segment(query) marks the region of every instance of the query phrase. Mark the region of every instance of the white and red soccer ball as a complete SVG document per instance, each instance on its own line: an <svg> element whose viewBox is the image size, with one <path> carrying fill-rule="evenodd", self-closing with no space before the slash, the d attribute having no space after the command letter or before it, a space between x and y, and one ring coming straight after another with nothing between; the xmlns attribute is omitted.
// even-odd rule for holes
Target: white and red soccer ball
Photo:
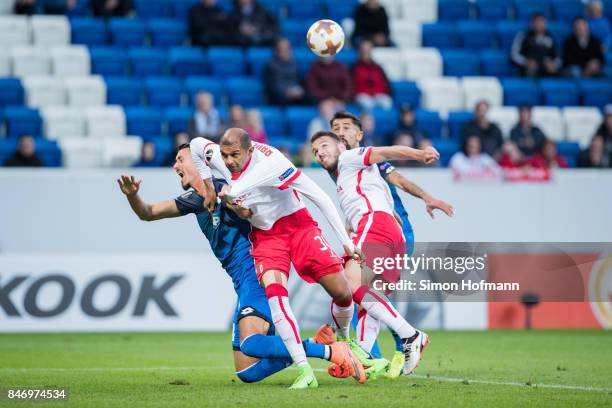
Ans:
<svg viewBox="0 0 612 408"><path fill-rule="evenodd" d="M308 47L317 55L323 57L333 56L340 52L340 51L344 45L345 35L341 26L333 20L325 19L314 22L307 32L306 40Z"/></svg>

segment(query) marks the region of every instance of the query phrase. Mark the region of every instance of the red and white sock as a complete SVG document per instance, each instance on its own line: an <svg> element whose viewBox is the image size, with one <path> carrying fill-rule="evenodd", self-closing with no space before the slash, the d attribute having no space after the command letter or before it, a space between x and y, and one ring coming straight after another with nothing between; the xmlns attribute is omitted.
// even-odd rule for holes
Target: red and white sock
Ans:
<svg viewBox="0 0 612 408"><path fill-rule="evenodd" d="M339 304L332 300L331 311L332 317L337 328L337 332L339 336L346 338L350 337L350 324L353 317L354 309L352 298L348 303L343 304Z"/></svg>
<svg viewBox="0 0 612 408"><path fill-rule="evenodd" d="M358 311L358 322L356 328L356 342L361 348L370 353L378 336L380 329L380 321L370 315L369 316L364 308Z"/></svg>
<svg viewBox="0 0 612 408"><path fill-rule="evenodd" d="M353 299L356 303L362 306L368 314L385 324L402 338L407 338L413 336L416 332L415 328L410 325L401 315L384 295L373 291L368 286L363 285L354 292Z"/></svg>
<svg viewBox="0 0 612 408"><path fill-rule="evenodd" d="M272 318L277 332L282 339L294 363L299 366L307 363L306 353L303 347L301 339L299 335L299 327L291 309L288 299L288 293L286 288L279 284L271 284L265 288L266 294L271 311Z"/></svg>

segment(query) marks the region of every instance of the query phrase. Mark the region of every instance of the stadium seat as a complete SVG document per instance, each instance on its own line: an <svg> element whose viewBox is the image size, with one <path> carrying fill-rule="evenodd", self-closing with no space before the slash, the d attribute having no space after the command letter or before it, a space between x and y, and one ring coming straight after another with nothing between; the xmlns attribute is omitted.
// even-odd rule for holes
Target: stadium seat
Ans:
<svg viewBox="0 0 612 408"><path fill-rule="evenodd" d="M106 88L104 82L100 76L90 76L86 77L71 77L65 79L65 84L67 91L67 95L68 105L85 108L91 106L98 106L106 104Z"/></svg>
<svg viewBox="0 0 612 408"><path fill-rule="evenodd" d="M74 7L68 10L69 11L65 14L69 17L83 17L88 15L90 11L90 1L86 0L77 0L73 3L75 3Z"/></svg>
<svg viewBox="0 0 612 408"><path fill-rule="evenodd" d="M504 93L504 105L511 106L518 106L522 105L535 106L540 104L541 98L539 85L535 80L527 79L502 79L502 85Z"/></svg>
<svg viewBox="0 0 612 408"><path fill-rule="evenodd" d="M11 137L17 137L25 135L39 136L43 134L42 129L42 120L38 110L25 107L8 106L4 111L4 116L6 123L6 134Z"/></svg>
<svg viewBox="0 0 612 408"><path fill-rule="evenodd" d="M314 22L318 20L326 17L322 3L318 0L302 1L304 0L286 0L285 2L287 9L287 14L288 18L299 20L305 20Z"/></svg>
<svg viewBox="0 0 612 408"><path fill-rule="evenodd" d="M176 19L187 21L188 17L189 11L193 6L198 4L200 2L197 0L181 0L179 1L174 1L170 2L172 9L172 13Z"/></svg>
<svg viewBox="0 0 612 408"><path fill-rule="evenodd" d="M208 50L208 58L212 75L216 77L225 78L236 76L241 76L245 74L245 58L241 48L237 47L210 47Z"/></svg>
<svg viewBox="0 0 612 408"><path fill-rule="evenodd" d="M106 77L105 80L107 91L107 103L112 105L131 106L137 106L143 104L144 86L141 79L136 77Z"/></svg>
<svg viewBox="0 0 612 408"><path fill-rule="evenodd" d="M464 125L468 122L472 120L474 116L473 112L469 111L451 111L448 115L447 122L449 133L449 137L454 140L459 141L461 140L462 133Z"/></svg>
<svg viewBox="0 0 612 408"><path fill-rule="evenodd" d="M405 71L404 60L402 52L400 49L389 47L377 47L372 50L372 59L381 66L390 80L401 80L405 79Z"/></svg>
<svg viewBox="0 0 612 408"><path fill-rule="evenodd" d="M166 74L167 64L167 56L165 51L149 47L130 48L129 53L133 75L143 77L147 76L162 75Z"/></svg>
<svg viewBox="0 0 612 408"><path fill-rule="evenodd" d="M105 22L101 19L76 17L70 20L71 29L72 43L77 44L81 44L89 46L106 45L108 40Z"/></svg>
<svg viewBox="0 0 612 408"><path fill-rule="evenodd" d="M266 65L268 60L272 57L273 53L273 49L266 47L249 47L246 52L246 59L248 63L249 67L249 73L254 76L258 77L262 77Z"/></svg>
<svg viewBox="0 0 612 408"><path fill-rule="evenodd" d="M601 108L612 101L612 83L608 80L580 80L578 83L582 97L582 105L587 106L595 106Z"/></svg>
<svg viewBox="0 0 612 408"><path fill-rule="evenodd" d="M566 132L566 139L570 141L575 141L579 143L583 149L589 145L591 139L602 122L602 115L599 109L591 107L567 107L562 109L562 113L565 124Z"/></svg>
<svg viewBox="0 0 612 408"><path fill-rule="evenodd" d="M445 111L464 109L464 99L459 81L456 77L443 77L441 78L427 78L418 80L418 85L422 93L422 105L425 109Z"/></svg>
<svg viewBox="0 0 612 408"><path fill-rule="evenodd" d="M151 42L153 46L160 47L166 47L181 46L185 43L186 37L186 27L184 22L178 20L168 19L162 19L152 18L149 22L149 29L151 33Z"/></svg>
<svg viewBox="0 0 612 408"><path fill-rule="evenodd" d="M127 47L134 46L142 46L146 44L147 36L147 28L145 22L139 19L125 18L112 18L109 22L108 27L112 43L117 46Z"/></svg>
<svg viewBox="0 0 612 408"><path fill-rule="evenodd" d="M0 77L0 107L12 105L18 106L19 105L23 105L24 101L24 90L20 80L16 78Z"/></svg>
<svg viewBox="0 0 612 408"><path fill-rule="evenodd" d="M556 21L572 22L577 17L583 15L584 9L584 4L579 0L552 0L551 3L552 14Z"/></svg>
<svg viewBox="0 0 612 408"><path fill-rule="evenodd" d="M85 110L85 116L87 124L87 133L90 138L112 138L121 137L126 134L126 118L123 109L118 106L106 105L108 106L102 106L90 107Z"/></svg>
<svg viewBox="0 0 612 408"><path fill-rule="evenodd" d="M297 64L298 64L298 68L300 76L305 76L309 69L311 65L315 62L317 58L315 54L311 52L309 48L303 47L293 49L293 57Z"/></svg>
<svg viewBox="0 0 612 408"><path fill-rule="evenodd" d="M50 49L51 62L53 75L57 77L86 76L91 74L91 65L89 51L85 46L72 45L74 46L57 46Z"/></svg>
<svg viewBox="0 0 612 408"><path fill-rule="evenodd" d="M306 34L309 28L313 21L296 20L286 19L281 21L281 31L283 36L288 39L293 47L301 47L305 46L305 42Z"/></svg>
<svg viewBox="0 0 612 408"><path fill-rule="evenodd" d="M285 124L285 117L283 109L276 107L262 106L258 108L261 115L264 127L269 138L278 138L282 137L286 135Z"/></svg>
<svg viewBox="0 0 612 408"><path fill-rule="evenodd" d="M505 77L509 77L513 75L513 70L508 51L503 51L494 49L480 50L481 70L482 74L488 76L492 76L501 78Z"/></svg>
<svg viewBox="0 0 612 408"><path fill-rule="evenodd" d="M483 21L493 21L506 20L508 17L508 11L509 7L508 0L476 0L476 6L477 10L479 19Z"/></svg>
<svg viewBox="0 0 612 408"><path fill-rule="evenodd" d="M387 110L376 108L371 112L375 120L376 127L376 132L380 134L386 134L390 133L396 129L399 121L399 114L398 110L394 109Z"/></svg>
<svg viewBox="0 0 612 408"><path fill-rule="evenodd" d="M102 165L106 167L131 167L140 159L142 148L142 138L138 137L121 137L117 138L109 138L102 140Z"/></svg>
<svg viewBox="0 0 612 408"><path fill-rule="evenodd" d="M192 47L174 47L169 50L168 59L171 73L174 75L183 77L188 76L202 76L207 74L207 65L206 58L203 52L200 48Z"/></svg>
<svg viewBox="0 0 612 408"><path fill-rule="evenodd" d="M517 107L509 107L497 106L491 108L488 113L488 118L491 122L496 124L500 129L504 137L508 138L511 130L517 123L519 118L518 111Z"/></svg>
<svg viewBox="0 0 612 408"><path fill-rule="evenodd" d="M23 77L31 75L47 75L51 74L51 68L50 57L47 49L39 47L21 46L10 48L11 57L13 62L12 76Z"/></svg>
<svg viewBox="0 0 612 408"><path fill-rule="evenodd" d="M164 107L181 105L183 100L183 85L180 79L172 77L147 77L144 81L145 91L147 95L148 104L155 107Z"/></svg>
<svg viewBox="0 0 612 408"><path fill-rule="evenodd" d="M515 15L517 20L523 20L527 22L534 13L540 13L546 16L550 15L550 0L514 0L515 10Z"/></svg>
<svg viewBox="0 0 612 408"><path fill-rule="evenodd" d="M188 129L189 120L193 115L193 109L188 107L170 107L165 110L164 118L167 124L169 134L174 135L180 132L186 132Z"/></svg>
<svg viewBox="0 0 612 408"><path fill-rule="evenodd" d="M233 77L226 80L226 86L230 104L238 104L244 107L254 107L264 104L263 95L264 94L262 82L257 79L249 77Z"/></svg>
<svg viewBox="0 0 612 408"><path fill-rule="evenodd" d="M104 76L120 76L128 74L129 62L129 57L127 51L119 48L111 47L90 47L91 69L91 73Z"/></svg>
<svg viewBox="0 0 612 408"><path fill-rule="evenodd" d="M476 49L482 49L489 48L495 45L496 36L495 35L495 28L493 24L489 22L473 21L465 21L457 23L457 29L461 44L462 44L463 48Z"/></svg>
<svg viewBox="0 0 612 408"><path fill-rule="evenodd" d="M550 140L559 141L565 140L565 129L560 109L556 107L543 107L541 106L532 108L532 120L533 124L539 127Z"/></svg>
<svg viewBox="0 0 612 408"><path fill-rule="evenodd" d="M35 139L36 148L36 152L45 167L57 167L61 165L62 153L55 141L45 139L37 136ZM0 163L1 163L16 150L18 142L16 138L4 140L0 138Z"/></svg>
<svg viewBox="0 0 612 408"><path fill-rule="evenodd" d="M31 17L30 24L32 36L32 44L39 46L45 46L68 45L71 39L70 32L70 26L68 20L65 16L35 15Z"/></svg>
<svg viewBox="0 0 612 408"><path fill-rule="evenodd" d="M357 52L354 48L350 48L348 49L344 49L338 54L335 57L336 60L345 64L348 69L350 70L351 68L357 60L358 59Z"/></svg>
<svg viewBox="0 0 612 408"><path fill-rule="evenodd" d="M6 77L10 76L12 71L11 62L11 58L10 54L6 48L2 48L1 50L0 48L0 77Z"/></svg>
<svg viewBox="0 0 612 408"><path fill-rule="evenodd" d="M540 84L542 91L544 104L548 106L555 106L559 107L579 105L579 89L575 82L571 80L555 79L541 79Z"/></svg>
<svg viewBox="0 0 612 408"><path fill-rule="evenodd" d="M86 134L85 118L81 109L67 106L46 106L40 112L43 119L45 135L49 138L54 139L61 139L69 137L81 137Z"/></svg>
<svg viewBox="0 0 612 408"><path fill-rule="evenodd" d="M577 158L580 152L580 147L579 143L572 141L560 141L556 143L557 149L558 154L562 156L566 159L567 163L570 168L576 167Z"/></svg>
<svg viewBox="0 0 612 408"><path fill-rule="evenodd" d="M447 166L450 160L455 153L460 149L459 141L446 139L442 138L433 138L432 141L433 146L439 151L440 155L440 162L443 166Z"/></svg>
<svg viewBox="0 0 612 408"><path fill-rule="evenodd" d="M137 14L140 18L149 19L159 17L169 17L171 10L171 4L174 2L170 2L163 0L135 0L135 6Z"/></svg>
<svg viewBox="0 0 612 408"><path fill-rule="evenodd" d="M456 23L430 23L422 25L422 47L447 48L455 48L459 46L460 39Z"/></svg>
<svg viewBox="0 0 612 408"><path fill-rule="evenodd" d="M225 103L226 90L225 83L217 78L209 77L187 77L185 80L185 88L187 92L189 101L190 104L194 104L194 98L197 93L202 92L207 92L213 95L215 103L218 106Z"/></svg>
<svg viewBox="0 0 612 408"><path fill-rule="evenodd" d="M442 76L443 68L442 58L438 50L434 48L422 48L418 49L404 50L402 55L405 72L405 76L400 79L418 79Z"/></svg>
<svg viewBox="0 0 612 408"><path fill-rule="evenodd" d="M149 142L154 144L155 148L155 156L154 161L155 165L160 166L164 160L167 156L173 149L171 138L164 136L157 136L155 137L143 137L143 143Z"/></svg>
<svg viewBox="0 0 612 408"><path fill-rule="evenodd" d="M470 4L469 0L438 0L438 19L441 21L448 21L467 20L470 16Z"/></svg>
<svg viewBox="0 0 612 408"><path fill-rule="evenodd" d="M65 138L58 141L63 155L62 163L64 167L73 168L99 168L102 164L102 140L86 138Z"/></svg>
<svg viewBox="0 0 612 408"><path fill-rule="evenodd" d="M421 92L417 85L415 81L392 81L391 86L393 91L392 96L393 94L394 104L399 107L405 104L407 104L414 108L420 107Z"/></svg>
<svg viewBox="0 0 612 408"><path fill-rule="evenodd" d="M355 9L359 2L358 0L344 1L331 0L327 0L327 5L326 3L328 14L330 19L340 22L347 18L352 18Z"/></svg>
<svg viewBox="0 0 612 408"><path fill-rule="evenodd" d="M554 38L555 42L555 46L560 56L561 56L563 47L565 41L572 31L571 25L566 22L549 22L547 26L548 30Z"/></svg>
<svg viewBox="0 0 612 408"><path fill-rule="evenodd" d="M510 50L513 42L517 34L521 31L527 28L527 24L522 21L500 21L495 24L495 28L499 41L499 45L502 50Z"/></svg>
<svg viewBox="0 0 612 408"><path fill-rule="evenodd" d="M66 104L66 91L62 81L50 76L31 76L23 79L23 85L25 90L27 105L31 107L40 107Z"/></svg>
<svg viewBox="0 0 612 408"><path fill-rule="evenodd" d="M25 16L3 15L0 18L0 49L5 49L14 46L24 46L30 44L30 30L28 26L28 21Z"/></svg>
<svg viewBox="0 0 612 408"><path fill-rule="evenodd" d="M417 48L421 46L422 40L421 23L408 20L403 20L391 19L389 22L391 34L391 37L397 46L401 48Z"/></svg>
<svg viewBox="0 0 612 408"><path fill-rule="evenodd" d="M399 15L402 19L426 23L433 22L438 20L438 13L437 0L397 0Z"/></svg>
<svg viewBox="0 0 612 408"><path fill-rule="evenodd" d="M317 108L308 106L309 107L288 107L285 114L289 135L296 141L305 141L309 136L307 133L308 125L312 119L318 116Z"/></svg>
<svg viewBox="0 0 612 408"><path fill-rule="evenodd" d="M464 106L468 109L474 108L477 102L484 100L488 101L491 106L501 106L503 103L503 92L501 84L497 78L491 77L464 77L461 82L464 98Z"/></svg>
<svg viewBox="0 0 612 408"><path fill-rule="evenodd" d="M417 128L422 129L430 138L434 138L441 137L442 133L442 129L443 123L438 112L436 111L431 111L420 109L415 110L415 120Z"/></svg>
<svg viewBox="0 0 612 408"><path fill-rule="evenodd" d="M480 75L480 61L476 52L464 50L441 50L441 54L443 62L445 76L454 76L458 77L467 76L475 76Z"/></svg>
<svg viewBox="0 0 612 408"><path fill-rule="evenodd" d="M125 111L127 127L127 133L131 135L137 135L142 137L149 136L155 136L165 134L163 127L163 115L161 109L146 107L127 107Z"/></svg>

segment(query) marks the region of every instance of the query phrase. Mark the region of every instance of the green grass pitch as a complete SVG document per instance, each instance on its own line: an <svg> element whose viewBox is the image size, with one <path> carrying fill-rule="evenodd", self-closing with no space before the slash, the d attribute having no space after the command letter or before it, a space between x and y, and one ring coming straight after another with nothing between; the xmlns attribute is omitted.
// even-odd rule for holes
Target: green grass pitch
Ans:
<svg viewBox="0 0 612 408"><path fill-rule="evenodd" d="M612 331L523 331L441 332L431 331L431 344L414 376L391 380L380 380L358 385L351 379L340 380L329 377L323 370L325 365L314 360L320 385L319 389L302 391L286 390L298 372L290 368L258 384L243 384L234 375L229 333L164 333L0 334L0 388L68 387L70 393L68 402L46 403L42 406L81 407L183 407L317 406L321 407L494 406L612 406ZM391 350L391 337L385 332L381 337L383 350L388 356ZM0 403L6 406L40 406L39 403Z"/></svg>

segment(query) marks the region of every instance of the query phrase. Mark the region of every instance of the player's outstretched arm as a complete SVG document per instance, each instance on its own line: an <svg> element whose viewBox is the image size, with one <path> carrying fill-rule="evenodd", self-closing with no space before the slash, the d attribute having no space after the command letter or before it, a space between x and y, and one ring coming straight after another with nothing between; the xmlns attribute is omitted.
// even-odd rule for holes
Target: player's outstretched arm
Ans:
<svg viewBox="0 0 612 408"><path fill-rule="evenodd" d="M454 214L454 207L442 200L436 198L430 195L426 192L418 185L402 176L398 171L395 170L385 176L386 180L395 186L412 195L423 200L426 205L426 209L430 216L434 219L434 210L442 210L447 216L452 217Z"/></svg>
<svg viewBox="0 0 612 408"><path fill-rule="evenodd" d="M391 160L414 160L422 162L426 164L431 164L440 159L440 156L436 149L432 147L428 147L424 149L416 149L405 146L393 145L395 146L372 147L368 159L369 164L373 164Z"/></svg>
<svg viewBox="0 0 612 408"><path fill-rule="evenodd" d="M144 203L138 194L141 181L133 176L122 175L117 181L121 190L125 195L132 209L138 216L141 220L148 221L152 221L167 218L177 217L182 215L178 209L174 200L167 200L153 204Z"/></svg>

